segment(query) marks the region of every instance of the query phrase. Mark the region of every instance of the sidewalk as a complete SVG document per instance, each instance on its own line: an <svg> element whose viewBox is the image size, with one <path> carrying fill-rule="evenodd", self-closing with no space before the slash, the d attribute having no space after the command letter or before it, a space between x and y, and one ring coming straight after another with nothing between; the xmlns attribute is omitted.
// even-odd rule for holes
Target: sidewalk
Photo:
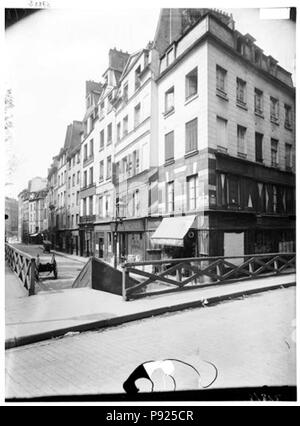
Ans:
<svg viewBox="0 0 300 426"><path fill-rule="evenodd" d="M61 256L67 258L71 260L74 260L86 264L89 259L88 257L84 257L76 255L66 253L57 251L58 250L51 250L51 254L54 253L56 255Z"/></svg>
<svg viewBox="0 0 300 426"><path fill-rule="evenodd" d="M10 299L23 298L28 298L28 292L16 275L9 267L5 261L5 296L6 304L8 304Z"/></svg>
<svg viewBox="0 0 300 426"><path fill-rule="evenodd" d="M295 285L296 278L295 274L274 277L270 277L198 289L148 297L134 301L126 302L119 296L86 288L60 290L51 292L40 292L37 296L15 299L6 304L6 348L19 346L64 335L70 332L79 332L118 325L126 322L161 314L167 312L203 306L203 298L207 300L208 306L226 300L273 289Z"/></svg>

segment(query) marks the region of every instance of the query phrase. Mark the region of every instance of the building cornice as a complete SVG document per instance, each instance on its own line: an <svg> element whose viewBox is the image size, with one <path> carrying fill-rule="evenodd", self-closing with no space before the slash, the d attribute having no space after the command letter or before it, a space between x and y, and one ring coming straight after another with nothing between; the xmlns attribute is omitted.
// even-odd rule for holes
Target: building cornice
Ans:
<svg viewBox="0 0 300 426"><path fill-rule="evenodd" d="M233 48L224 42L208 30L207 32L200 37L188 48L179 56L163 71L161 73L155 81L158 83L172 70L178 66L186 56L187 56L198 47L204 43L204 42L209 41L213 43L227 51L230 55L241 60L245 64L249 67L250 66L254 71L267 80L272 83L287 91L292 95L295 96L295 87L288 86L288 85L270 74L262 69L258 67Z"/></svg>

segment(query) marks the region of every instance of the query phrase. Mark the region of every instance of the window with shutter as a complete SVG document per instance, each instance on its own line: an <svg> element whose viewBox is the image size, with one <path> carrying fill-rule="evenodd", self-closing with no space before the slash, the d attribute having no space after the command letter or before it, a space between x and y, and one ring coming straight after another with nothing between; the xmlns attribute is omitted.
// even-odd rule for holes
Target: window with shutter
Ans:
<svg viewBox="0 0 300 426"><path fill-rule="evenodd" d="M220 151L227 152L228 147L227 132L227 120L224 119L220 117L217 117L216 124L217 124L216 129L216 143L217 147Z"/></svg>
<svg viewBox="0 0 300 426"><path fill-rule="evenodd" d="M165 162L169 161L174 159L174 131L172 131L165 135Z"/></svg>
<svg viewBox="0 0 300 426"><path fill-rule="evenodd" d="M196 118L185 124L187 125L186 126L186 154L197 150L198 143L197 138L198 140L198 119Z"/></svg>

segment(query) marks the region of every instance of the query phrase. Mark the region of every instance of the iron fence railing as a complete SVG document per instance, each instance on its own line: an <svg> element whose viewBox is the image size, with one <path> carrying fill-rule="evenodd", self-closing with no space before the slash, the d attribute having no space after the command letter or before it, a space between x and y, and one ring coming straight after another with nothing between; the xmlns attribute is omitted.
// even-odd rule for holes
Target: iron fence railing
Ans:
<svg viewBox="0 0 300 426"><path fill-rule="evenodd" d="M231 257L209 257L177 259L137 262L125 262L122 266L123 273L122 284L122 294L124 300L139 298L145 296L177 290L185 290L219 284L225 284L236 280L255 279L263 275L277 275L295 272L296 264L296 257L295 253L270 253L265 254L237 256ZM129 287L128 283L131 276L140 281L139 283L133 286Z"/></svg>
<svg viewBox="0 0 300 426"><path fill-rule="evenodd" d="M17 276L21 281L28 292L28 295L31 296L35 294L35 285L37 274L36 263L35 258L25 253L6 243L5 246L5 258L8 264L11 269Z"/></svg>

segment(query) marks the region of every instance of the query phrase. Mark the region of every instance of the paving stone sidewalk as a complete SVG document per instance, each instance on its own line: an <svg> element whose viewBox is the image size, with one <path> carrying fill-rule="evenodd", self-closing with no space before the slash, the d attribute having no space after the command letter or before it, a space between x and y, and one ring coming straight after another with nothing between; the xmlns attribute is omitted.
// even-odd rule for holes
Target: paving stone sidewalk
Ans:
<svg viewBox="0 0 300 426"><path fill-rule="evenodd" d="M201 303L201 299L214 300L221 300L248 293L262 291L295 282L295 274L233 283L205 288L148 297L133 301L126 302L119 296L104 292L85 288L58 290L40 292L35 296L6 301L5 311L6 315L6 346L11 347L16 345L28 343L65 334L70 331L85 330L104 327L161 313L171 310L181 309Z"/></svg>
<svg viewBox="0 0 300 426"><path fill-rule="evenodd" d="M203 384L209 383L213 373L207 364L203 364L203 360L209 360L217 366L219 375L213 387L217 388L232 387L296 385L296 346L293 336L295 329L295 288L289 288L255 294L242 300L234 300L211 307L187 310L154 317L95 332L89 332L12 349L6 351L6 398L31 398L41 396L76 395L115 393L123 392L122 385L132 371L140 364L147 361L175 358L191 364L199 370L203 379ZM186 377L178 375L178 390L182 389L182 380ZM148 391L149 387L144 386L141 390Z"/></svg>

